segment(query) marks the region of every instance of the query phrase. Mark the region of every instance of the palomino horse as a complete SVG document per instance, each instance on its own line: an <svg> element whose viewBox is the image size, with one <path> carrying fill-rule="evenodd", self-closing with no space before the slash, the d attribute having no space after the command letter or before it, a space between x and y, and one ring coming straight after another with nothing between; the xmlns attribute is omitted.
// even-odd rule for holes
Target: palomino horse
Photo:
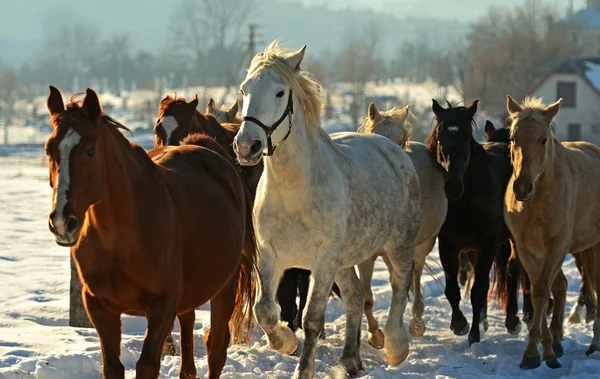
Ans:
<svg viewBox="0 0 600 379"><path fill-rule="evenodd" d="M517 104L511 97L507 95L507 108L513 121L511 127L511 158L514 170L506 192L505 203L505 214L506 222L513 235L520 259L531 281L534 316L527 345L520 367L529 369L538 367L541 362L537 344L542 343L543 351L542 358L550 368L560 367L557 357L563 354L561 340L563 336L563 323L567 286L567 281L562 270L564 259L569 252L583 252L585 261L584 269L589 272L596 288L596 295L600 294L600 179L600 149L594 145L586 142L560 142L553 133L551 124L559 110L562 99L546 107L539 98L526 98L522 105ZM600 349L600 320L598 314L593 326L594 336L588 351L588 355ZM554 310L550 329L545 316L550 290L554 298Z"/></svg>
<svg viewBox="0 0 600 379"><path fill-rule="evenodd" d="M240 118L238 114L238 99L237 96L232 105L228 107L229 106L222 105L220 109L217 109L217 106L213 98L210 98L206 106L205 112L208 114L212 114L220 123L230 123L241 124L242 120Z"/></svg>
<svg viewBox="0 0 600 379"><path fill-rule="evenodd" d="M234 158L233 141L240 124L219 123L213 115L209 114L204 115L197 109L198 101L197 96L189 102L180 97L166 96L160 103L157 122L154 128L155 138L155 147L160 147L166 144L176 146L194 133L203 133L215 138L228 152ZM278 288L277 297L281 310L280 314L281 320L287 322L289 327L294 331L301 325L303 312L307 298L309 283L310 271L294 268L285 271ZM263 163L253 166L239 166L243 178L250 191L253 202L258 183L263 171ZM172 336L168 336L165 350L166 354L174 354L174 344ZM299 294L300 300L298 307L296 303L297 294ZM339 289L334 284L334 292L339 293Z"/></svg>
<svg viewBox="0 0 600 379"><path fill-rule="evenodd" d="M49 216L49 227L59 245L70 246L83 286L83 297L86 311L100 338L103 360L103 377L108 378L124 378L124 368L119 359L120 349L121 314L146 316L148 325L141 354L136 366L137 378L158 378L162 346L177 316L181 329L181 378L196 378L193 336L195 309L207 301L211 301L211 326L205 335L210 378L218 378L226 361L231 325L234 331L234 341L238 342L244 318L254 297L253 278L257 253L253 233L248 201L239 173L228 161L210 150L194 146L173 147L152 150L149 155L139 146L131 144L119 130L126 128L103 113L97 94L89 88L82 103L73 101L65 108L59 89L51 86L48 104L54 130L45 147L49 162L50 183L54 191L52 211Z"/></svg>
<svg viewBox="0 0 600 379"><path fill-rule="evenodd" d="M284 269L298 267L311 270L311 286L303 322L305 340L294 378L314 378L314 361L318 338L323 328L328 297L335 279L342 293L346 315L346 333L341 362L349 375L355 374L363 368L359 350L361 322L364 299L362 286L353 267L380 253L386 254L393 268L390 277L393 291L388 319L384 329L385 339L384 350L389 364L397 365L407 357L409 337L402 322L412 275L414 249L421 218L419 180L410 158L397 144L382 136L353 133L336 133L330 137L320 126L323 90L318 82L300 68L306 47L288 55L275 41L255 57L240 88L243 96L243 122L234 144L239 162L250 166L264 160L265 170L258 187L254 206L255 224L261 253L259 262L260 288L255 306L257 321L267 335L270 347L281 353L290 353L296 349L297 339L290 329L277 322L275 291Z"/></svg>
<svg viewBox="0 0 600 379"><path fill-rule="evenodd" d="M505 291L512 290L515 294L500 294L499 298L505 301L500 303L506 307L508 313L514 312L515 314L518 312L517 295L518 281L521 280L521 284L523 291L523 320L527 325L529 331L533 318L533 304L531 298L531 284L526 272L523 269L518 257L515 253L510 259L508 266L508 275L506 279L501 278L503 273L494 276L500 277L497 290L502 291L502 283L507 283L504 289ZM590 322L596 319L597 309L595 291L589 277L586 274L583 265L583 255L574 253L575 263L582 277L578 299L569 317L569 323L580 323L584 318L586 322ZM505 127L497 128L489 121L487 121L484 129L488 142L501 142L510 143L510 125ZM549 302L547 314L550 316L553 310L553 299L549 297ZM511 300L507 305L506 300Z"/></svg>
<svg viewBox="0 0 600 379"><path fill-rule="evenodd" d="M427 146L431 159L444 170L445 192L449 200L447 216L439 234L439 254L446 278L445 294L452 308L452 317L450 328L458 335L463 335L469 332L468 339L470 344L480 341L480 322L487 330L487 296L489 289L489 274L497 251L510 236L503 219L503 201L506 184L512 173L508 156L508 145L501 143L487 143L483 146L474 139L472 131L474 123L473 118L477 108L477 100L467 107L455 107L443 108L437 101L433 100L433 111L436 117L437 124L428 137ZM459 267L459 253L470 250L475 251L475 280L471 293L471 303L473 307L473 321L470 331L468 322L460 309L460 292L457 280ZM515 325L507 323L509 330L518 330L521 324L519 318L510 321Z"/></svg>
<svg viewBox="0 0 600 379"><path fill-rule="evenodd" d="M420 181L421 197L422 220L416 242L412 288L414 293L413 314L409 329L412 335L418 338L424 334L425 326L422 316L424 312L424 302L421 290L421 277L426 258L434 246L440 229L446 218L448 203L444 190L444 179L442 169L431 160L424 144L417 142L409 141L410 133L410 123L407 119L409 115L409 106L402 108L394 108L388 111L380 112L374 103L370 103L368 115L363 124L359 129L360 132L377 134L387 137L403 148L407 152L413 163ZM373 295L371 289L371 282L375 259L366 261L358 266L365 294L365 312L367 319L369 335L368 340L373 347L379 348L383 347L383 336L373 315Z"/></svg>

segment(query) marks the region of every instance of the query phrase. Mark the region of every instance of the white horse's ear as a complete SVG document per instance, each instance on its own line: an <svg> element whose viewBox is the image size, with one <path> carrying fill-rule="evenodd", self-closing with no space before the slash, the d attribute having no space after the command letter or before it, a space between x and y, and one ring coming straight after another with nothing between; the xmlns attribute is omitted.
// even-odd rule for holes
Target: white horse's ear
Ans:
<svg viewBox="0 0 600 379"><path fill-rule="evenodd" d="M378 117L380 116L380 113L374 102L371 102L371 103L368 110L368 115L369 119L373 121Z"/></svg>
<svg viewBox="0 0 600 379"><path fill-rule="evenodd" d="M559 100L558 100L554 103L550 105L545 109L544 114L548 119L552 120L558 113L563 100L561 97Z"/></svg>
<svg viewBox="0 0 600 379"><path fill-rule="evenodd" d="M305 45L297 51L285 57L285 61L289 68L296 70L300 69L301 64L305 55L306 45Z"/></svg>
<svg viewBox="0 0 600 379"><path fill-rule="evenodd" d="M509 95L507 95L507 110L511 116L515 115L519 113L523 110L515 100Z"/></svg>

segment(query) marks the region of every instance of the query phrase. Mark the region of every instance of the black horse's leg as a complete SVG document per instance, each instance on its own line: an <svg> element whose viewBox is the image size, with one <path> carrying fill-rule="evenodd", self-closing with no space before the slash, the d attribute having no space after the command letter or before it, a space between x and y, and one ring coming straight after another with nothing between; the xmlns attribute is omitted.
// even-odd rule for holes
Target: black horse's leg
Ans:
<svg viewBox="0 0 600 379"><path fill-rule="evenodd" d="M309 288L310 280L310 276L311 272L308 270L298 269L298 279L297 283L298 291L300 299L299 300L299 304L297 316L297 323L299 328L302 328L302 321L303 313L307 300Z"/></svg>
<svg viewBox="0 0 600 379"><path fill-rule="evenodd" d="M495 236L483 242L481 247L477 252L477 261L475 267L475 279L471 295L471 302L473 310L473 319L468 339L470 345L474 343L480 342L480 323L485 325L486 321L485 319L487 312L487 297L489 290L490 278L489 276L498 247Z"/></svg>
<svg viewBox="0 0 600 379"><path fill-rule="evenodd" d="M502 255L508 254L510 257L507 264L507 281L506 286L507 290L506 299L506 313L505 326L510 334L518 334L521 328L521 322L518 316L518 290L520 282L521 274L523 270L521 263L518 257L515 253L511 254L511 249L514 249L514 245L508 242L499 246L497 254Z"/></svg>
<svg viewBox="0 0 600 379"><path fill-rule="evenodd" d="M299 269L293 268L285 271L279 284L277 291L277 297L281 310L280 316L281 320L287 322L289 328L293 331L297 330L297 325L294 323L297 311L296 299L297 295L298 279Z"/></svg>
<svg viewBox="0 0 600 379"><path fill-rule="evenodd" d="M458 282L459 258L460 249L453 240L446 237L439 236L439 252L440 258L445 274L445 294L452 308L452 318L450 328L457 335L463 335L467 334L469 327L468 323L459 306L461 297Z"/></svg>

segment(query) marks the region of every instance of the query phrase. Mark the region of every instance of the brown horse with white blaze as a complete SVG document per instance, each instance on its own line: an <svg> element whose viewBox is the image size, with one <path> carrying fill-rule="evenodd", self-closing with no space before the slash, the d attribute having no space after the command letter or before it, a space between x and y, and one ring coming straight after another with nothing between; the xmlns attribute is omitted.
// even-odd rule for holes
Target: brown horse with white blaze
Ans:
<svg viewBox="0 0 600 379"><path fill-rule="evenodd" d="M193 332L196 308L211 300L211 326L205 335L210 378L218 378L226 360L232 326L235 342L239 341L243 321L250 310L254 295L253 279L257 254L253 233L246 233L253 225L248 220L248 200L239 174L228 160L205 148L187 145L152 150L149 155L139 146L131 144L119 130L126 128L103 113L97 94L89 88L82 103L74 99L65 107L60 91L51 85L47 104L54 129L46 144L50 174L50 184L54 190L53 209L49 217L49 227L59 245L70 247L83 285L82 295L87 313L98 333L102 350L104 378L124 378L124 368L120 361L121 314L146 316L148 325L141 354L136 366L137 378L158 378L162 346L177 316L181 330L181 355L180 378L196 378Z"/></svg>

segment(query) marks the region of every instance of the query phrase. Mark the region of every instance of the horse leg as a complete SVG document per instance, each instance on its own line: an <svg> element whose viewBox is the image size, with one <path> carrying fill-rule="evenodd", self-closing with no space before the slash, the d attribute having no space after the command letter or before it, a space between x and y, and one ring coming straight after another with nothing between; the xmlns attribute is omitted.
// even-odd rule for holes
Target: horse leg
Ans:
<svg viewBox="0 0 600 379"><path fill-rule="evenodd" d="M409 330L413 337L418 338L422 337L425 332L425 324L422 318L425 304L421 290L421 277L427 256L430 252L435 244L435 237L433 239L417 246L415 250L414 260L413 281L412 285L413 289L414 298L412 312L413 316L410 323Z"/></svg>
<svg viewBox="0 0 600 379"><path fill-rule="evenodd" d="M523 302L523 317L522 321L525 322L528 331L530 332L533 321L533 315L534 311L532 299L531 282L527 273L523 270L522 274L523 274L522 280Z"/></svg>
<svg viewBox="0 0 600 379"><path fill-rule="evenodd" d="M194 359L194 337L193 335L195 319L195 311L189 311L191 312L184 313L177 316L180 324L180 339L181 363L179 373L180 379L196 379L196 369Z"/></svg>
<svg viewBox="0 0 600 379"><path fill-rule="evenodd" d="M91 322L96 330L100 340L103 364L103 378L108 379L124 379L124 367L120 361L121 327L121 323L120 314L114 313L105 308L98 299L84 289L82 293L84 305Z"/></svg>
<svg viewBox="0 0 600 379"><path fill-rule="evenodd" d="M480 342L480 324L483 324L484 330L488 329L486 316L487 312L487 296L489 291L490 271L492 267L497 249L497 244L494 237L485 242L477 252L477 261L475 265L475 280L471 294L471 302L473 310L473 319L468 339L470 345Z"/></svg>
<svg viewBox="0 0 600 379"><path fill-rule="evenodd" d="M374 304L373 295L371 287L371 283L374 269L374 266L377 256L372 257L357 266L360 274L360 279L362 283L364 296L365 300L364 305L364 309L367 320L368 334L368 342L374 349L382 349L384 345L384 334L379 327L378 323L373 314L373 308Z"/></svg>
<svg viewBox="0 0 600 379"><path fill-rule="evenodd" d="M443 237L439 237L439 255L445 274L445 295L452 308L452 318L450 328L455 334L461 336L467 334L469 330L469 326L468 322L460 309L459 305L461 297L457 279L459 264L458 259L460 251L458 246L452 240Z"/></svg>
<svg viewBox="0 0 600 379"><path fill-rule="evenodd" d="M503 250L510 247L511 251L506 270L507 270L506 282L507 294L505 326L509 334L518 335L521 329L521 322L517 315L518 313L518 289L520 281L522 266L513 243L502 245L499 249L498 254L507 253Z"/></svg>
<svg viewBox="0 0 600 379"><path fill-rule="evenodd" d="M163 346L162 354L160 355L165 356L173 356L177 354L176 349L175 342L173 338L172 333L174 326L173 324L169 333Z"/></svg>
<svg viewBox="0 0 600 379"><path fill-rule="evenodd" d="M308 295L310 280L310 276L311 274L309 270L299 269L295 269L298 271L297 276L297 288L299 296L299 304L296 316L296 324L297 328L302 328L302 316L306 303Z"/></svg>
<svg viewBox="0 0 600 379"><path fill-rule="evenodd" d="M227 358L227 349L231 338L229 324L235 305L238 275L235 275L227 286L211 300L211 325L205 335L204 341L207 349L208 371L208 379L219 379Z"/></svg>
<svg viewBox="0 0 600 379"><path fill-rule="evenodd" d="M551 290L554 301L553 308L553 314L550 326L550 331L552 335L552 346L556 357L558 358L565 354L561 342L563 339L564 311L565 311L567 288L568 285L567 280L561 268L560 269L552 285Z"/></svg>
<svg viewBox="0 0 600 379"><path fill-rule="evenodd" d="M404 325L403 317L405 310L412 280L414 261L414 246L413 250L405 249L401 249L393 251L386 249L386 254L392 268L390 271L390 281L392 288L392 297L387 320L384 329L385 340L384 345L384 351L389 365L397 365L404 361L407 357L409 352L409 338ZM458 285L456 279L454 284Z"/></svg>
<svg viewBox="0 0 600 379"><path fill-rule="evenodd" d="M592 321L596 319L597 313L597 300L595 294L595 290L590 282L589 275L585 273L584 266L585 262L584 258L582 254L575 254L575 260L577 267L581 274L582 280L578 304L581 303L582 306L585 306L586 310L585 322L587 323ZM592 253L593 249L589 252Z"/></svg>
<svg viewBox="0 0 600 379"><path fill-rule="evenodd" d="M141 355L136 365L136 378L157 378L160 371L160 363L162 348L165 342L167 336L173 325L176 315L176 306L173 297L163 297L154 302L146 313L148 323L147 330L142 349Z"/></svg>
<svg viewBox="0 0 600 379"><path fill-rule="evenodd" d="M586 271L591 275L593 275L593 280L590 278L593 282L595 286L596 298L600 300L600 244L593 247L591 252L586 255L586 260L589 260L584 264L588 265L588 269ZM587 357L592 354L596 351L600 351L600 314L597 314L593 326L593 338L589 348L586 352Z"/></svg>
<svg viewBox="0 0 600 379"><path fill-rule="evenodd" d="M281 308L280 315L280 319L285 322L292 331L296 330L295 320L297 312L296 298L297 296L298 281L299 269L295 268L285 270L285 271L278 286L277 293L277 299Z"/></svg>
<svg viewBox="0 0 600 379"><path fill-rule="evenodd" d="M310 294L303 317L303 329L305 336L304 344L300 356L299 362L293 376L294 379L305 379L314 378L315 368L315 355L319 336L324 326L326 308L338 266L338 262L330 258L337 255L337 252L330 250L324 250L320 257L324 257L316 261L311 276L312 285L310 287ZM360 303L361 308L364 304L364 298ZM347 325L346 336L350 332ZM356 338L356 334L352 334L353 338ZM347 296L343 296L345 302ZM356 333L355 329L352 333Z"/></svg>
<svg viewBox="0 0 600 379"><path fill-rule="evenodd" d="M277 311L277 305L275 301L275 294L279 280L283 272L283 268L276 265L273 259L273 255L265 249L260 253L262 254L258 263L260 273L258 290L254 307L254 312L258 323L266 334L270 348L277 351L282 354L291 354L296 350L297 344L297 339L295 333L283 322L279 322Z"/></svg>
<svg viewBox="0 0 600 379"><path fill-rule="evenodd" d="M354 267L338 270L336 277L336 281L342 293L346 317L346 323L345 342L342 356L340 361L344 367L348 376L353 378L359 371L364 370L360 356L360 338L361 330L362 312L365 302L361 283L356 274Z"/></svg>

